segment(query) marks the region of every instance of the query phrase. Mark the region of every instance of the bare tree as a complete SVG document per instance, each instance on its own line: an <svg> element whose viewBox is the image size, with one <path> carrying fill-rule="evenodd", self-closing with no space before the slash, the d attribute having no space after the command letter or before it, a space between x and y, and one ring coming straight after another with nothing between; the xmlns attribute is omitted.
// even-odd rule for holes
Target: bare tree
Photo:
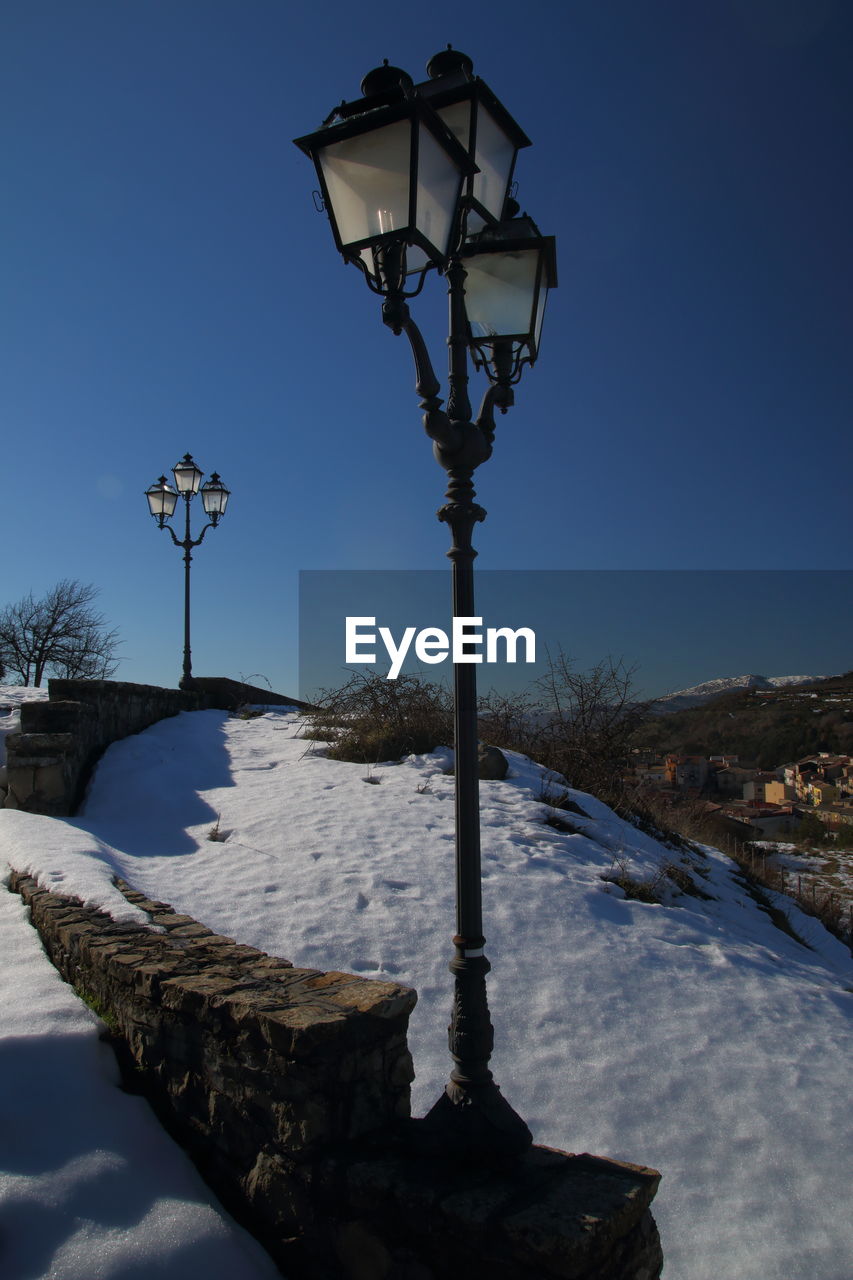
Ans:
<svg viewBox="0 0 853 1280"><path fill-rule="evenodd" d="M7 606L0 614L0 665L19 678L22 684L39 687L46 674L69 678L107 679L116 671L118 662L114 655L119 643L117 630L107 628L104 616L91 606L99 591L92 585L66 579L59 582L41 599L35 599L31 592L15 604Z"/></svg>
<svg viewBox="0 0 853 1280"><path fill-rule="evenodd" d="M586 671L576 670L572 659L559 649L556 657L549 655L547 673L536 683L544 697L547 715L540 732L540 753L550 767L565 776L573 786L602 795L611 794L617 789L625 758L630 750L630 736L648 713L648 705L633 698L634 667L626 667L622 659L605 658Z"/></svg>
<svg viewBox="0 0 853 1280"><path fill-rule="evenodd" d="M536 683L538 697L523 693L506 696L492 692L480 699L479 724L481 737L493 745L518 750L566 778L571 786L611 801L620 794L625 761L631 750L631 734L648 715L648 703L637 701L633 692L634 669L608 656L586 670L577 670L573 659L559 649L556 655L548 654L546 672Z"/></svg>

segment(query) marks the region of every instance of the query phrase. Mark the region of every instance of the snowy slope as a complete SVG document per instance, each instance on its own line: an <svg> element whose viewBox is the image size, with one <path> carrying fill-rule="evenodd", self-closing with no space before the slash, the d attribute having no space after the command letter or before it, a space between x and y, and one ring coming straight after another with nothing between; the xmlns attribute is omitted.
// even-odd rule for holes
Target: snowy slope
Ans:
<svg viewBox="0 0 853 1280"><path fill-rule="evenodd" d="M497 1080L542 1143L653 1164L665 1175L655 1206L671 1280L848 1280L853 1236L846 1198L853 1170L849 1128L849 1066L853 1044L853 963L844 947L791 905L788 914L810 949L781 932L746 893L727 857L713 849L691 857L691 874L707 899L667 890L665 905L643 904L602 879L618 859L640 878L657 875L663 862L681 857L628 825L591 797L573 794L589 817L561 813L578 829L563 833L544 823L543 769L514 755L508 780L481 784L484 899ZM415 1060L414 1111L421 1115L441 1091L450 1066L445 1042L452 981L447 971L453 920L453 779L446 774L448 751L373 768L371 786L364 767L328 760L299 736L299 720L281 712L247 722L205 712L179 716L110 748L98 770L82 817L67 822L0 811L0 857L37 872L42 882L126 910L109 885L114 872L219 931L306 965L393 977L419 990L409 1038ZM206 838L218 819L222 843Z"/></svg>
<svg viewBox="0 0 853 1280"><path fill-rule="evenodd" d="M0 1274L7 1280L125 1280L156 1276L158 1280L276 1280L278 1272L260 1246L227 1217L189 1161L164 1132L144 1101L120 1091L115 1055L99 1038L100 1022L67 986L47 959L18 896L0 892L0 1133Z"/></svg>

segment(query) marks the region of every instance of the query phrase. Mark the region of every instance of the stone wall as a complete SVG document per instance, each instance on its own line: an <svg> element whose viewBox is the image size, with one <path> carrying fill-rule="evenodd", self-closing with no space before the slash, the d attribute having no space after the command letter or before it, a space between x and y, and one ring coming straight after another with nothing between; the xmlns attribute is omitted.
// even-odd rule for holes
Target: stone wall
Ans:
<svg viewBox="0 0 853 1280"><path fill-rule="evenodd" d="M251 685L225 678L198 678L193 692L124 682L68 679L52 679L48 681L49 700L21 704L21 732L7 736L6 795L0 789L0 806L55 816L69 816L77 810L95 763L108 745L181 711L213 708L231 711L246 704L288 706L310 709L308 705Z"/></svg>
<svg viewBox="0 0 853 1280"><path fill-rule="evenodd" d="M209 705L229 711L242 706L290 706L306 712L314 709L311 704L273 692L269 690L240 681L222 677L194 677L195 683L200 691L207 695Z"/></svg>
<svg viewBox="0 0 853 1280"><path fill-rule="evenodd" d="M122 682L55 679L49 680L49 700L21 704L21 731L6 738L6 807L55 816L73 815L81 799L93 767L108 745L183 710L197 710L211 705L206 694Z"/></svg>
<svg viewBox="0 0 853 1280"><path fill-rule="evenodd" d="M26 900L48 953L63 975L98 1008L161 1117L188 1149L227 1207L257 1235L289 1277L316 1280L442 1280L455 1273L498 1280L657 1280L663 1261L650 1208L660 1177L653 1169L535 1147L517 1161L473 1160L457 1152L438 1152L409 1114L409 1087L413 1074L405 1033L416 993L398 985L340 973L302 969L216 934L118 882L127 899L147 912L154 928L116 923L99 911L41 889L31 877L13 871L10 887Z"/></svg>

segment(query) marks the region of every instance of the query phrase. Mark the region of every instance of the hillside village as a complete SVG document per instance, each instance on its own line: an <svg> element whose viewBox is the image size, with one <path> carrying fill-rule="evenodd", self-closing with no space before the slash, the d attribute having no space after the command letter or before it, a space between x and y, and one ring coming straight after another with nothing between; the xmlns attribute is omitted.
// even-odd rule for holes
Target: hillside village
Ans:
<svg viewBox="0 0 853 1280"><path fill-rule="evenodd" d="M706 704L659 717L627 760L624 781L633 792L651 792L665 803L677 804L686 801L702 805L706 813L743 838L792 836L807 815L835 833L853 827L853 756L848 749L853 722L853 683L848 675L794 686L755 687L713 698ZM791 746L793 758L772 759L780 744Z"/></svg>
<svg viewBox="0 0 853 1280"><path fill-rule="evenodd" d="M853 756L818 752L771 770L762 770L735 754L703 756L672 753L660 754L638 749L632 754L624 780L632 790L651 791L677 799L703 800L706 813L743 827L745 836L777 837L793 834L808 812L833 831L853 824Z"/></svg>

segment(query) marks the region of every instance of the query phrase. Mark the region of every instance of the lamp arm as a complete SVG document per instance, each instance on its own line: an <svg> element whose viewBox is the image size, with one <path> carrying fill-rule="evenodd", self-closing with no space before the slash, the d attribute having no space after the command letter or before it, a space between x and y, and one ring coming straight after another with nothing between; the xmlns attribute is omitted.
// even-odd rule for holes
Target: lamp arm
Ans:
<svg viewBox="0 0 853 1280"><path fill-rule="evenodd" d="M423 335L414 320L407 316L402 327L411 345L416 371L416 390L421 399L419 407L424 410L423 424L427 435L441 448L453 450L458 448L461 442L459 430L451 423L447 414L441 407L443 400L437 395L440 385L433 368Z"/></svg>
<svg viewBox="0 0 853 1280"><path fill-rule="evenodd" d="M420 398L420 408L424 411L423 422L426 433L440 448L453 451L459 448L461 443L460 433L441 408L443 401L438 394L440 384L435 373L423 335L411 316L409 308L401 293L385 298L382 309L383 322L397 335L405 333L412 351L415 367L416 378L415 389Z"/></svg>
<svg viewBox="0 0 853 1280"><path fill-rule="evenodd" d="M202 542L208 529L216 527L216 521L209 521L202 529L198 538L190 542L190 547L194 547L199 546Z"/></svg>
<svg viewBox="0 0 853 1280"><path fill-rule="evenodd" d="M480 406L476 424L490 444L494 441L495 431L494 409L498 408L502 414L506 413L507 409L514 404L514 392L512 386L505 384L492 383L487 388Z"/></svg>
<svg viewBox="0 0 853 1280"><path fill-rule="evenodd" d="M167 530L170 534L174 545L183 548L184 545L182 541L178 539L171 525L163 523L158 526L162 530Z"/></svg>
<svg viewBox="0 0 853 1280"><path fill-rule="evenodd" d="M383 322L396 334L405 333L412 349L416 374L416 390L421 399L420 407L425 411L423 419L425 431L433 441L433 449L437 462L447 470L469 467L476 468L491 455L494 423L486 409L486 430L470 421L470 408L466 420L454 421L441 407L443 401L437 394L440 386L432 365L423 335L410 314L408 306L400 293L386 297L382 310ZM504 407L511 402L511 390L496 388L491 396L487 393L488 403ZM461 385L455 388L457 404L468 401L464 388L465 377ZM491 420L491 432L487 427Z"/></svg>
<svg viewBox="0 0 853 1280"><path fill-rule="evenodd" d="M180 540L177 536L172 526L164 523L158 527L169 531L173 544L187 552L192 548L200 545L204 538L206 533L209 528L216 527L215 523L211 520L202 530L199 537L193 540L188 538L184 540Z"/></svg>

